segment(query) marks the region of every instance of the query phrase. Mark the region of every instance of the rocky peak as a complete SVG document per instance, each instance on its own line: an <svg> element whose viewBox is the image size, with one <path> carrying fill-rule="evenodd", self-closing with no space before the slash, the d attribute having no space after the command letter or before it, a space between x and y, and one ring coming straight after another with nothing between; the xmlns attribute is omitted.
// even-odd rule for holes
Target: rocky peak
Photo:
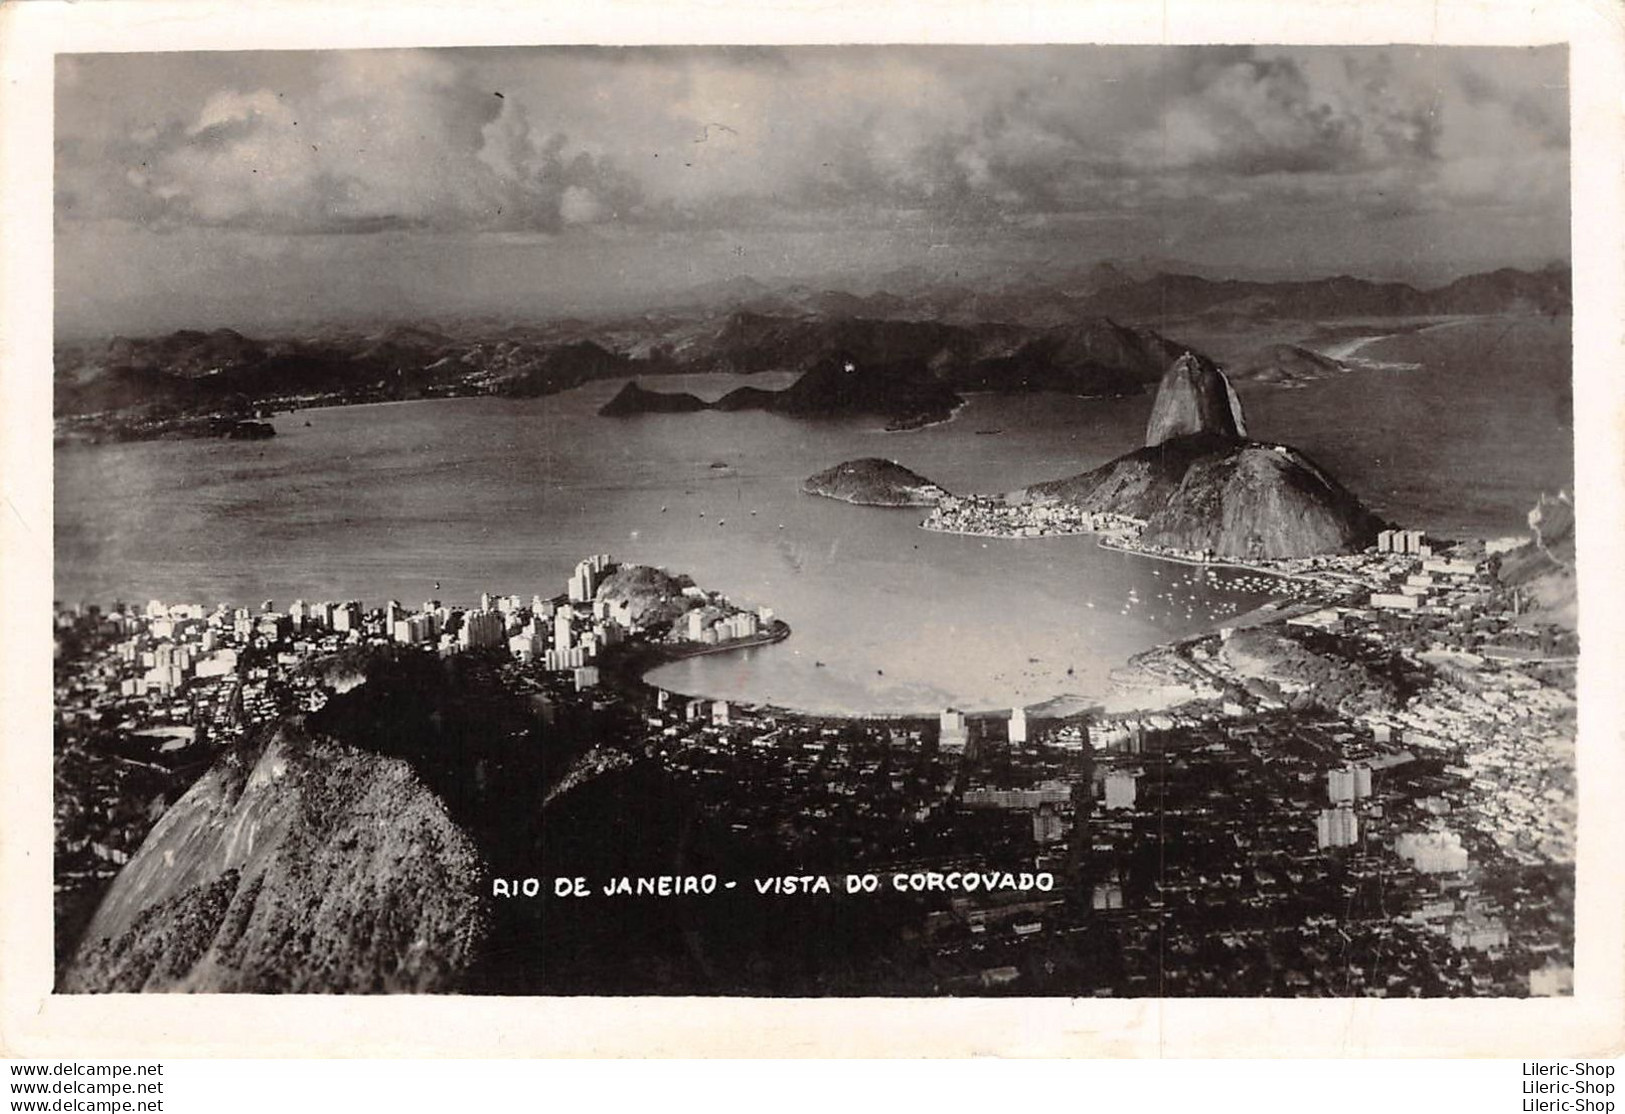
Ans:
<svg viewBox="0 0 1625 1114"><path fill-rule="evenodd" d="M1242 438L1247 433L1239 399L1222 371L1209 360L1187 350L1170 366L1161 379L1147 429L1146 447L1156 446L1172 438L1196 434L1215 434L1229 438Z"/></svg>
<svg viewBox="0 0 1625 1114"><path fill-rule="evenodd" d="M1542 493L1535 507L1528 513L1527 520L1537 547L1554 561L1565 568L1572 568L1574 563L1574 509L1572 497L1567 491L1560 491L1555 497Z"/></svg>

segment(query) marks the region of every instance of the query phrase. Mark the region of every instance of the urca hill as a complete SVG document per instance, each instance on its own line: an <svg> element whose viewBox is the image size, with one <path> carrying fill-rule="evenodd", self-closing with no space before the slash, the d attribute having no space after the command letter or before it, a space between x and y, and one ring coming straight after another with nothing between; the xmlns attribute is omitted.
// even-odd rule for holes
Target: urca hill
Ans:
<svg viewBox="0 0 1625 1114"><path fill-rule="evenodd" d="M1220 368L1204 358L1187 352L1172 364L1162 378L1148 425L1145 446L1081 475L1036 485L1009 497L1013 500L1057 500L1094 512L1113 513L1145 520L1142 545L1245 559L1282 559L1360 551L1372 542L1381 523L1328 472L1295 447L1249 439L1239 400Z"/></svg>
<svg viewBox="0 0 1625 1114"><path fill-rule="evenodd" d="M935 505L945 494L942 488L897 462L880 458L863 458L836 465L805 480L802 486L804 492L864 505L900 507Z"/></svg>

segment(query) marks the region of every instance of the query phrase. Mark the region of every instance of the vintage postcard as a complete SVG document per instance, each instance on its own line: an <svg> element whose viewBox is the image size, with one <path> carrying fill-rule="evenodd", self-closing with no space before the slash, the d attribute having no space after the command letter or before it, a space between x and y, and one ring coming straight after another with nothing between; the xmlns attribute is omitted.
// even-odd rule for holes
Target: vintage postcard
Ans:
<svg viewBox="0 0 1625 1114"><path fill-rule="evenodd" d="M1609 555L1619 553L1619 28L1582 6L1324 4L1281 16L1135 5L1057 6L1049 22L936 4L830 14L613 5L592 19L556 9L180 5L8 7L5 179L6 613L4 1030L7 1051L424 1054L1582 1055L1617 1051L1621 1027L1619 619Z"/></svg>

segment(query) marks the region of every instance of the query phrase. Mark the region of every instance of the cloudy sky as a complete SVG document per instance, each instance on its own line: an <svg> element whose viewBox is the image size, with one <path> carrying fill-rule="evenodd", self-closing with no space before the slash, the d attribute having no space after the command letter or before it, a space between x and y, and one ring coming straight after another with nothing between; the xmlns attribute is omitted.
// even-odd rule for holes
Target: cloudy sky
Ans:
<svg viewBox="0 0 1625 1114"><path fill-rule="evenodd" d="M587 312L643 304L689 286L735 276L862 285L894 267L919 267L973 281L1052 272L1110 258L1172 259L1244 276L1352 274L1434 283L1468 271L1568 258L1567 53L1561 48L990 47L607 48L67 55L56 62L56 273L59 327L69 333L418 314Z"/></svg>

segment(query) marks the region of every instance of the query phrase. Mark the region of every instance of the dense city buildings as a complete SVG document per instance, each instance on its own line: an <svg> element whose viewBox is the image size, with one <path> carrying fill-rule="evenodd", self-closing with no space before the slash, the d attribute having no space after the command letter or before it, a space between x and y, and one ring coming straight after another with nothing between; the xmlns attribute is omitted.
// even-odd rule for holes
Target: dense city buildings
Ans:
<svg viewBox="0 0 1625 1114"><path fill-rule="evenodd" d="M891 974L900 992L1120 995L1443 995L1564 993L1572 986L1574 819L1573 638L1520 619L1471 543L1428 557L1392 542L1352 557L1299 563L1257 626L1226 625L1139 656L1136 675L1183 687L1190 699L1169 708L1048 716L1034 709L944 710L931 717L828 718L650 689L638 677L654 661L757 644L789 633L772 614L686 584L664 611L601 588L618 567L605 555L579 563L559 596L486 595L475 607L294 601L286 610L162 603L58 610L58 930L64 948L167 804L226 748L284 717L319 710L337 691L320 664L343 652L416 653L483 664L535 711L538 747L566 724L603 736L588 753L596 769L652 761L763 870L839 880L873 874L892 888L872 951L905 946L910 959ZM1416 601L1402 612L1372 605L1374 593ZM836 884L827 898L809 882L809 901L850 901Z"/></svg>

